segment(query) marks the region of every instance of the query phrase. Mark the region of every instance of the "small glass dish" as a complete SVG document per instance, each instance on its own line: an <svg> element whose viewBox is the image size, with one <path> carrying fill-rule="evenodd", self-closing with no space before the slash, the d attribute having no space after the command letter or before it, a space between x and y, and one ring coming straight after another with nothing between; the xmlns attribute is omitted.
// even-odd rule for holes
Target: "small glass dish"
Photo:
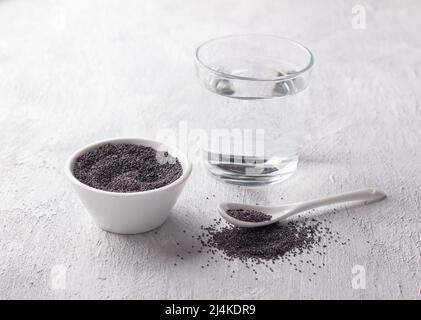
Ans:
<svg viewBox="0 0 421 320"><path fill-rule="evenodd" d="M309 101L303 91L308 87L314 59L310 50L296 41L272 35L248 34L250 35L234 35L217 38L207 41L198 47L195 54L197 75L200 83L207 89L220 97L235 98L233 99L213 99L210 94L203 107L213 108L227 117L219 117L219 122L212 127L224 130L222 135L209 134L209 142L203 147L205 164L209 172L218 178L227 182L247 186L261 186L280 182L291 176L297 170L300 146L305 139L305 118L309 113Z"/></svg>
<svg viewBox="0 0 421 320"><path fill-rule="evenodd" d="M197 47L195 58L196 58L197 74L200 82L204 87L213 92L228 97L242 99L263 99L293 95L307 88L314 60L311 51L301 44L292 40L271 35L262 35L253 34L249 35L239 35L227 36L210 40Z"/></svg>

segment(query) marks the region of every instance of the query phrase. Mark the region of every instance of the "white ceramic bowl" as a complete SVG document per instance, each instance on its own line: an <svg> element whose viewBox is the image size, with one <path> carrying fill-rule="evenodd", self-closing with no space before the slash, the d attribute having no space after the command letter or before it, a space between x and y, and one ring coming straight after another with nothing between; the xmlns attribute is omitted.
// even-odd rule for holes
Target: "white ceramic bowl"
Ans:
<svg viewBox="0 0 421 320"><path fill-rule="evenodd" d="M69 178L81 201L96 223L100 228L111 232L123 234L133 234L146 232L156 228L165 222L177 200L191 172L191 165L186 156L177 149L157 141L147 139L135 138L115 138L101 141L91 144L75 152L67 161L65 167L66 176ZM167 151L173 156L177 157L183 169L182 175L175 181L167 185L160 188L146 191L129 193L119 193L100 190L89 186L81 182L74 176L73 171L74 163L79 156L88 151L98 147L107 143L127 143L147 146L162 151Z"/></svg>

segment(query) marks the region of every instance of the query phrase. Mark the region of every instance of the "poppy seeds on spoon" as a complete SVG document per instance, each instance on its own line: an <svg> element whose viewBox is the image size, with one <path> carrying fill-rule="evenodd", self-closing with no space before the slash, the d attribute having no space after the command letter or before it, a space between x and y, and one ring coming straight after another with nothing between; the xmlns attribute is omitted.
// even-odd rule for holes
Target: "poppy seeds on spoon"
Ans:
<svg viewBox="0 0 421 320"><path fill-rule="evenodd" d="M230 209L226 211L228 215L238 220L246 222L260 222L267 221L271 220L272 216L256 210L246 209Z"/></svg>

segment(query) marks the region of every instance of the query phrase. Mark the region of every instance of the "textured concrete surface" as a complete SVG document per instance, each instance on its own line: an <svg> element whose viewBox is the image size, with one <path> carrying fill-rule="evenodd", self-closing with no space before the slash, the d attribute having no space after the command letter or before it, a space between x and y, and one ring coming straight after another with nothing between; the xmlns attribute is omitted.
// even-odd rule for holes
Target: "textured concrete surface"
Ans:
<svg viewBox="0 0 421 320"><path fill-rule="evenodd" d="M365 1L361 3L366 13L366 29L353 28L352 20L359 9L354 1L156 1L45 1L1 0L0 5L0 154L0 298L91 298L311 298L364 298L421 299L420 257L421 165L421 72L420 1ZM220 183L208 176L200 166L196 167L170 219L155 233L132 236L121 236L100 231L92 222L64 177L63 164L68 155L79 147L96 140L117 136L155 136L160 128L177 128L181 120L193 127L211 121L225 123L227 115L209 103L209 94L196 82L192 53L197 45L209 38L226 34L250 32L278 34L303 41L314 51L317 63L308 94L312 103L309 114L313 131L312 140L304 151L299 172L288 182L266 189L248 190ZM308 281L312 270L303 265L303 273L295 272L289 264L276 264L274 273L259 268L259 282L242 264L232 263L237 275L232 278L225 264L213 265L204 271L199 267L209 259L205 254L188 256L181 264L175 254L190 244L190 235L217 216L215 206L222 200L241 200L245 202L274 203L306 199L365 186L378 186L388 193L388 200L365 207L338 207L337 215L322 209L317 213L333 222L330 227L351 240L348 246L330 246L326 256L312 258L327 265ZM364 267L366 279L365 289L352 288L352 279L362 271Z"/></svg>

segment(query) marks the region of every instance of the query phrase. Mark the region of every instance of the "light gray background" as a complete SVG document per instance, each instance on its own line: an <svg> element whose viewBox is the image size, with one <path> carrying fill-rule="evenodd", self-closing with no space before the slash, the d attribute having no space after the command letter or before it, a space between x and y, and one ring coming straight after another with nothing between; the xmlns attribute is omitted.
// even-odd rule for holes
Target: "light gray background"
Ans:
<svg viewBox="0 0 421 320"><path fill-rule="evenodd" d="M352 29L352 9L357 1L173 1L42 1L0 0L0 212L0 298L235 298L354 298L420 298L421 119L421 26L419 1L362 1L366 12L366 30ZM159 128L177 128L178 121L224 120L224 115L206 105L207 93L196 82L192 54L196 46L206 39L227 34L249 32L278 34L303 41L314 51L317 61L310 91L314 119L321 131L304 155L298 175L286 183L262 190L246 190L217 182L206 175L201 167L196 167L170 219L157 233L133 236L120 236L101 231L91 221L65 179L63 169L64 160L75 149L99 139L116 136L154 136ZM351 240L348 246L330 246L326 257L313 259L327 264L309 283L307 279L313 270L305 268L302 275L286 264L276 265L274 274L259 268L259 281L240 264L232 263L237 275L230 279L227 267L220 263L204 271L199 267L209 258L205 255L192 255L182 263L176 262L177 240L187 246L190 240L182 231L194 232L217 216L215 209L218 201L239 199L246 202L275 203L305 199L367 186L377 186L388 192L388 200L373 205L338 210L338 214L322 211L332 222L332 228ZM351 268L360 264L366 269L366 290L353 290Z"/></svg>

